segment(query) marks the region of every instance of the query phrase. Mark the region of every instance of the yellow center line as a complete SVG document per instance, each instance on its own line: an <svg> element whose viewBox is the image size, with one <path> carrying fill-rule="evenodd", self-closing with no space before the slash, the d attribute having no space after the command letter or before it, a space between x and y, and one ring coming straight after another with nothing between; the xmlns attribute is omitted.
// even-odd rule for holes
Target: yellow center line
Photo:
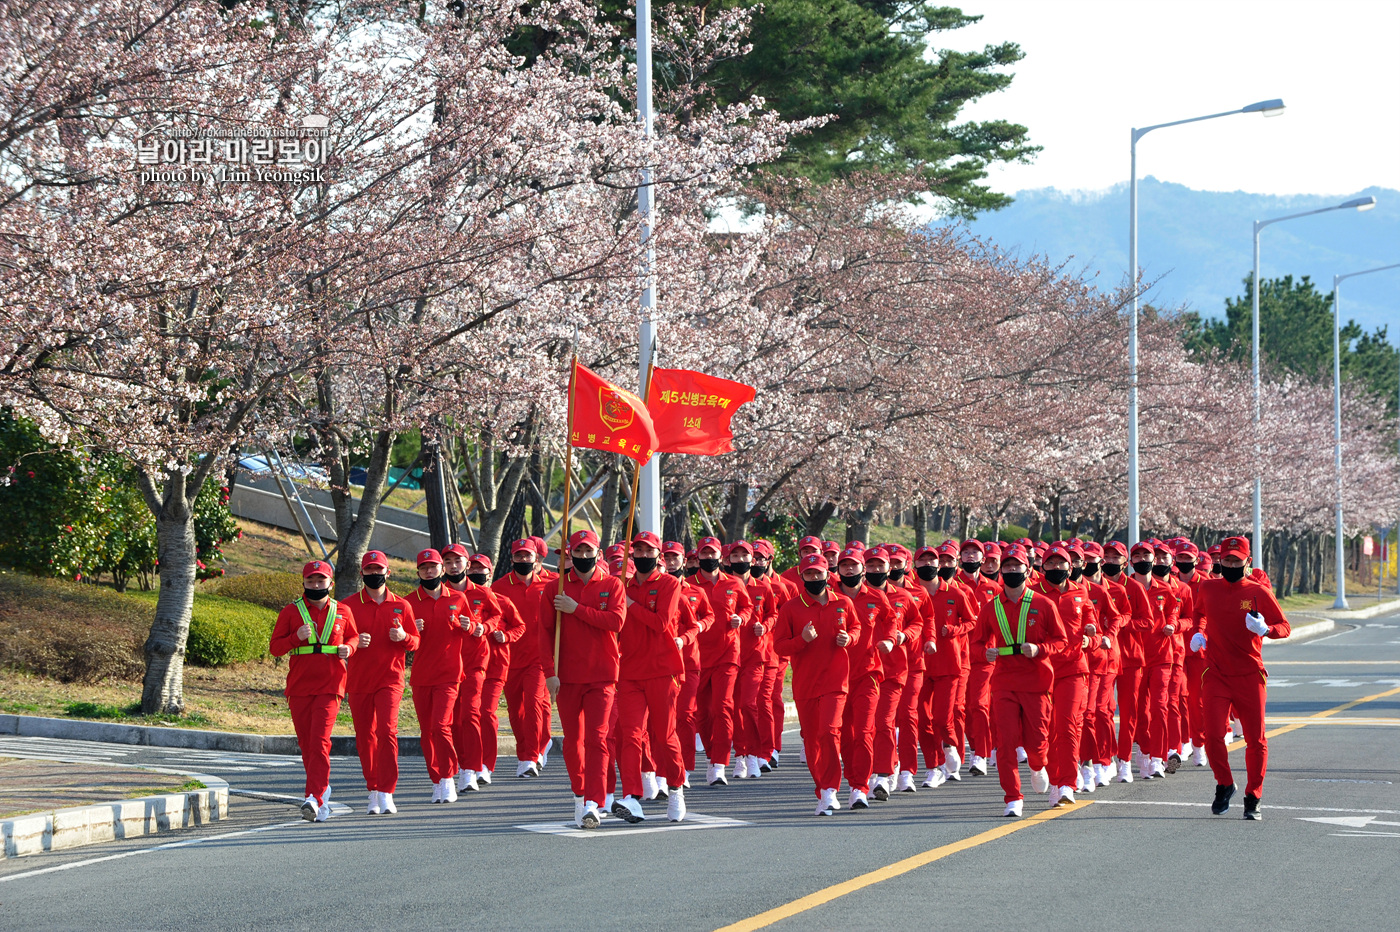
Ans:
<svg viewBox="0 0 1400 932"><path fill-rule="evenodd" d="M1375 694L1351 701L1309 717L1305 720L1266 731L1265 737L1270 738L1291 732L1325 720L1342 712L1347 711L1359 705L1400 694L1400 686L1384 692ZM1236 750L1246 747L1246 743L1243 739L1228 745L1228 750Z"/></svg>
<svg viewBox="0 0 1400 932"><path fill-rule="evenodd" d="M752 932L822 905L843 896L906 873L949 856L998 839L1018 831L1074 811L1079 811L1092 804L1092 800L1086 800L1071 808L1049 809L1023 820L1017 820L968 838L929 850L821 890L744 920L721 928L716 932Z"/></svg>

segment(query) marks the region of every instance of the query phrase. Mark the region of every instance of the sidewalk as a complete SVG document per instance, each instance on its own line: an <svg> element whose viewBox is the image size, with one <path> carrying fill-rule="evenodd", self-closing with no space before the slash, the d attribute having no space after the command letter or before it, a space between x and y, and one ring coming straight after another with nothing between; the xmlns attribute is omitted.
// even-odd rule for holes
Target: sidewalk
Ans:
<svg viewBox="0 0 1400 932"><path fill-rule="evenodd" d="M54 762L41 760L0 758L0 860L108 841L152 835L215 822L228 817L228 783L216 777L126 767Z"/></svg>

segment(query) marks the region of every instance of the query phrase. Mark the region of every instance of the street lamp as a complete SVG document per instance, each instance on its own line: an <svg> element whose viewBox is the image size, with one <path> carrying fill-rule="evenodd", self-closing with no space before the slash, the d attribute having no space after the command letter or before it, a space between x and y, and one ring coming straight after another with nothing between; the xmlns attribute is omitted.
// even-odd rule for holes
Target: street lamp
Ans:
<svg viewBox="0 0 1400 932"><path fill-rule="evenodd" d="M1285 106L1281 99L1271 99L1250 104L1239 109L1139 128L1131 129L1130 162L1130 232L1129 255L1130 274L1132 278L1132 312L1130 322L1129 372L1130 376L1128 434L1129 452L1129 508L1128 545L1139 539L1140 509L1138 455L1138 316L1139 310L1137 246L1138 219L1137 204L1136 147L1139 139L1153 130L1223 117L1243 113L1260 113L1267 117L1278 116L1284 112Z"/></svg>
<svg viewBox="0 0 1400 932"><path fill-rule="evenodd" d="M1341 421L1340 360L1340 283L1349 278L1399 268L1399 263L1352 273L1334 276L1334 447L1336 494L1336 567L1337 593L1333 609L1348 609L1345 593L1343 537L1344 533L1342 496L1343 490ZM1372 197L1370 205L1362 206L1358 205L1358 209L1368 209L1375 204Z"/></svg>
<svg viewBox="0 0 1400 932"><path fill-rule="evenodd" d="M1252 371L1254 402L1254 426L1257 437L1261 419L1260 357L1260 233L1266 226L1285 221L1342 209L1369 210L1375 206L1377 200L1372 196L1364 196L1330 206L1254 222L1253 229L1252 332ZM1252 552L1255 556L1256 565L1263 568L1262 529L1262 472L1259 462L1259 447L1256 439L1255 450L1255 472L1252 503L1253 507L1253 529ZM1339 576L1339 599L1342 584Z"/></svg>

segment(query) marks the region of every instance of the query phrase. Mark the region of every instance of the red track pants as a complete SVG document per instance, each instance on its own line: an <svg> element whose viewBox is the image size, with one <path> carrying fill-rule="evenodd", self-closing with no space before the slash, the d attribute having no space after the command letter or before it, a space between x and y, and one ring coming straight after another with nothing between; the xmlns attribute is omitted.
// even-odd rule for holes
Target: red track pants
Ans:
<svg viewBox="0 0 1400 932"><path fill-rule="evenodd" d="M457 703L458 683L419 687L413 690L412 698L420 726L420 743L430 780L435 783L445 778L454 776L458 769L458 761L452 735L453 717Z"/></svg>
<svg viewBox="0 0 1400 932"><path fill-rule="evenodd" d="M287 698L306 775L305 794L316 798L318 805L323 803L330 776L331 736L340 707L341 697L333 694L306 696L291 696Z"/></svg>
<svg viewBox="0 0 1400 932"><path fill-rule="evenodd" d="M581 684L560 684L557 700L563 733L563 752L573 794L601 806L606 795L606 778L609 767L608 728L617 687L613 682Z"/></svg>
<svg viewBox="0 0 1400 932"><path fill-rule="evenodd" d="M924 679L924 671L910 670L900 700L897 716L898 771L918 772L918 753L921 730L920 713L920 700Z"/></svg>
<svg viewBox="0 0 1400 932"><path fill-rule="evenodd" d="M942 765L944 758L943 747L957 748L956 710L958 703L957 691L962 678L955 675L926 676L923 685L924 698L921 703L924 726L921 730L921 742L926 768L931 769Z"/></svg>
<svg viewBox="0 0 1400 932"><path fill-rule="evenodd" d="M1223 737L1229 726L1231 707L1240 721L1246 746L1245 758L1247 773L1246 794L1260 798L1267 767L1268 750L1265 732L1266 678L1262 673L1228 676L1207 668L1203 678L1205 713L1206 747L1210 765L1218 785L1228 785L1234 782Z"/></svg>
<svg viewBox="0 0 1400 932"><path fill-rule="evenodd" d="M1113 692L1116 674L1090 674L1088 704L1086 709L1084 733L1081 743L1080 760L1108 766L1115 753L1116 745L1113 716L1114 712Z"/></svg>
<svg viewBox="0 0 1400 932"><path fill-rule="evenodd" d="M516 742L517 759L522 762L537 761L550 739L551 702L547 691L542 665L532 664L528 666L511 669L505 681L503 691L506 698L508 716Z"/></svg>
<svg viewBox="0 0 1400 932"><path fill-rule="evenodd" d="M1189 652L1185 658L1183 666L1185 681L1185 698L1187 710L1187 737L1195 747L1204 747L1205 741L1204 716L1204 701L1202 687L1202 679L1205 668L1205 660L1202 652Z"/></svg>
<svg viewBox="0 0 1400 932"><path fill-rule="evenodd" d="M825 789L839 789L841 778L841 764L839 749L846 695L842 693L833 693L808 699L797 699L799 720L809 771L813 777L817 796Z"/></svg>
<svg viewBox="0 0 1400 932"><path fill-rule="evenodd" d="M1117 756L1120 762L1131 762L1133 745L1140 735L1145 733L1139 720L1139 711L1141 707L1140 695L1143 691L1144 668L1140 666L1123 667L1116 679L1118 703L1119 726L1117 748Z"/></svg>
<svg viewBox="0 0 1400 932"><path fill-rule="evenodd" d="M479 771L484 768L482 743L482 719L485 673L484 669L466 670L458 692L453 728L453 741L460 770Z"/></svg>
<svg viewBox="0 0 1400 932"><path fill-rule="evenodd" d="M738 672L738 664L726 663L702 670L697 700L698 729L711 764L729 765L735 727L735 689Z"/></svg>
<svg viewBox="0 0 1400 932"><path fill-rule="evenodd" d="M677 700L676 719L676 727L678 740L681 750L683 767L687 771L694 769L696 752L695 741L698 727L697 700L701 677L700 671L687 668L681 681Z"/></svg>
<svg viewBox="0 0 1400 932"><path fill-rule="evenodd" d="M499 734L499 704L504 686L504 680L497 678L489 678L484 680L481 698L480 719L480 736L483 770L494 771L498 760Z"/></svg>
<svg viewBox="0 0 1400 932"><path fill-rule="evenodd" d="M869 779L873 770L873 756L875 717L879 694L879 684L874 674L866 674L851 685L843 712L840 751L845 767L846 780L851 788L869 792Z"/></svg>
<svg viewBox="0 0 1400 932"><path fill-rule="evenodd" d="M782 733L784 729L786 712L785 702L783 693L785 674L788 667L787 662L783 661L779 664L767 667L772 710L772 722L773 730L771 746L767 750L771 752L782 751Z"/></svg>
<svg viewBox="0 0 1400 932"><path fill-rule="evenodd" d="M675 726L676 706L680 690L678 677L664 676L642 680L623 680L618 683L616 707L618 711L617 728L618 760L624 794L642 798L642 773L650 768L644 758L650 757L656 772L671 785L679 786L686 776Z"/></svg>
<svg viewBox="0 0 1400 932"><path fill-rule="evenodd" d="M992 711L990 680L993 669L992 664L974 662L970 668L965 695L966 731L974 753L984 758L989 757L993 747L999 747L997 740L998 721ZM931 766L941 763L941 759L936 762L927 762Z"/></svg>
<svg viewBox="0 0 1400 932"><path fill-rule="evenodd" d="M1088 673L1079 673L1056 678L1053 689L1052 718L1049 751L1048 773L1052 785L1076 787L1078 769L1079 751L1088 700Z"/></svg>
<svg viewBox="0 0 1400 932"><path fill-rule="evenodd" d="M1172 666L1168 663L1146 666L1142 689L1145 694L1142 704L1144 721L1139 722L1139 746L1152 757L1164 759L1168 753L1170 699L1172 676Z"/></svg>
<svg viewBox="0 0 1400 932"><path fill-rule="evenodd" d="M1016 748L1025 748L1029 770L1034 771L1047 767L1048 737L1051 721L1051 694L1002 690L992 692L992 703L998 735L998 778L1004 792L1004 803L1023 798Z"/></svg>
<svg viewBox="0 0 1400 932"><path fill-rule="evenodd" d="M355 732L357 751L368 791L395 793L399 773L397 729L399 710L403 692L402 686L387 686L373 692L351 694L347 697Z"/></svg>
<svg viewBox="0 0 1400 932"><path fill-rule="evenodd" d="M898 772L898 762L896 738L900 708L905 686L893 678L881 681L874 720L873 769L876 774L891 775Z"/></svg>
<svg viewBox="0 0 1400 932"><path fill-rule="evenodd" d="M771 681L768 668L764 663L760 662L740 668L735 689L738 722L734 738L735 750L740 756L752 755L767 759L773 734Z"/></svg>

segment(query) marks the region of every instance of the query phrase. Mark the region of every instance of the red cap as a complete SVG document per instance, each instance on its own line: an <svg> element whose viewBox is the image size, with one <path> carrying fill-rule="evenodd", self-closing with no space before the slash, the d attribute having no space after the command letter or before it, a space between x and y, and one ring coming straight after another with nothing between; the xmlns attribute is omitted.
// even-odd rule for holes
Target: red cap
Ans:
<svg viewBox="0 0 1400 932"><path fill-rule="evenodd" d="M537 536L532 536L528 538L535 546L537 554L542 558L548 554L549 549L544 539Z"/></svg>
<svg viewBox="0 0 1400 932"><path fill-rule="evenodd" d="M1003 559L1006 552L1000 542L990 541L982 544L984 552L984 556L996 559Z"/></svg>
<svg viewBox="0 0 1400 932"><path fill-rule="evenodd" d="M1199 557L1200 552L1197 546L1188 540L1179 543L1176 550L1176 555L1181 556L1185 555L1195 558Z"/></svg>
<svg viewBox="0 0 1400 932"><path fill-rule="evenodd" d="M718 552L723 552L723 545L717 537L704 537L697 543L696 552L709 548L713 548Z"/></svg>
<svg viewBox="0 0 1400 932"><path fill-rule="evenodd" d="M662 553L678 553L684 556L685 550L682 544L676 541L665 541L662 547Z"/></svg>
<svg viewBox="0 0 1400 932"><path fill-rule="evenodd" d="M442 558L439 552L431 548L418 552L416 564L420 566L427 564L442 564Z"/></svg>
<svg viewBox="0 0 1400 932"><path fill-rule="evenodd" d="M821 554L809 553L801 557L798 564L800 572L813 567L819 568L825 571L829 570L827 563Z"/></svg>
<svg viewBox="0 0 1400 932"><path fill-rule="evenodd" d="M864 565L864 550L856 547L848 547L841 552L838 559L838 563L849 561Z"/></svg>
<svg viewBox="0 0 1400 932"><path fill-rule="evenodd" d="M846 549L855 548L861 550L867 549L867 545L863 541L857 540L854 540L847 542Z"/></svg>
<svg viewBox="0 0 1400 932"><path fill-rule="evenodd" d="M828 553L832 552L841 553L842 548L836 541L830 540L824 540L822 543L822 549L823 553Z"/></svg>
<svg viewBox="0 0 1400 932"><path fill-rule="evenodd" d="M770 559L774 557L776 551L771 541L764 539L759 539L754 542L754 553L762 555Z"/></svg>
<svg viewBox="0 0 1400 932"><path fill-rule="evenodd" d="M1207 555L1215 556L1219 554L1221 549L1221 544L1216 544L1207 549Z"/></svg>
<svg viewBox="0 0 1400 932"><path fill-rule="evenodd" d="M1069 541L1065 544L1066 549L1072 554L1077 554L1082 556L1085 552L1083 542L1076 538Z"/></svg>
<svg viewBox="0 0 1400 932"><path fill-rule="evenodd" d="M1169 543L1159 540L1154 540L1153 544L1157 554L1166 554L1174 557L1175 553L1175 548Z"/></svg>
<svg viewBox="0 0 1400 932"><path fill-rule="evenodd" d="M1013 561L1021 563L1027 566L1031 565L1030 557L1023 546L1012 544L1007 546L1006 550L1001 553L1001 561L1004 563Z"/></svg>
<svg viewBox="0 0 1400 932"><path fill-rule="evenodd" d="M698 555L698 550L694 548L690 550L686 551L685 555L687 559L697 559Z"/></svg>
<svg viewBox="0 0 1400 932"><path fill-rule="evenodd" d="M1220 543L1219 556L1235 556L1248 560L1250 556L1250 543L1246 537L1236 536L1227 538Z"/></svg>
<svg viewBox="0 0 1400 932"><path fill-rule="evenodd" d="M484 565L489 571L493 566L493 561L489 556L483 553L477 553L472 556L469 562L472 564Z"/></svg>
<svg viewBox="0 0 1400 932"><path fill-rule="evenodd" d="M366 553L362 559L361 564L362 571L366 570L373 567L388 568L387 556L381 551L374 550Z"/></svg>
<svg viewBox="0 0 1400 932"><path fill-rule="evenodd" d="M1112 540L1103 545L1103 550L1105 555L1110 551L1126 557L1129 555L1126 547L1121 541Z"/></svg>
<svg viewBox="0 0 1400 932"><path fill-rule="evenodd" d="M1213 567L1214 561L1207 553L1200 553L1197 563L1197 568L1202 571L1209 572Z"/></svg>
<svg viewBox="0 0 1400 932"><path fill-rule="evenodd" d="M658 535L649 531L643 531L634 535L632 542L634 546L641 543L648 544L660 550L662 546L662 542Z"/></svg>
<svg viewBox="0 0 1400 932"><path fill-rule="evenodd" d="M571 551L576 548L585 544L589 544L595 548L599 548L600 542L598 535L593 530L587 529L574 532L568 539L568 549Z"/></svg>
<svg viewBox="0 0 1400 932"><path fill-rule="evenodd" d="M936 548L927 547L921 548L920 552L926 550L931 551L936 555L948 555L955 558L959 557L961 552L958 543L952 540L947 540Z"/></svg>
<svg viewBox="0 0 1400 932"><path fill-rule="evenodd" d="M625 552L625 546L622 542L617 542L604 549L604 555L608 560Z"/></svg>
<svg viewBox="0 0 1400 932"><path fill-rule="evenodd" d="M1029 544L1021 544L1017 542L1016 546L1021 546L1029 551L1032 550L1042 554L1049 549L1051 545L1047 542L1038 540Z"/></svg>
<svg viewBox="0 0 1400 932"><path fill-rule="evenodd" d="M333 577L333 570L330 564L321 560L313 560L304 564L303 571L303 578L305 579L317 574L324 575L328 577Z"/></svg>
<svg viewBox="0 0 1400 932"><path fill-rule="evenodd" d="M518 552L531 552L539 555L533 538L525 538L516 540L511 544L510 553L513 555Z"/></svg>
<svg viewBox="0 0 1400 932"><path fill-rule="evenodd" d="M1130 549L1130 556L1136 556L1140 553L1145 553L1150 557L1155 555L1155 547L1150 541L1141 541L1134 544Z"/></svg>
<svg viewBox="0 0 1400 932"><path fill-rule="evenodd" d="M736 540L729 548L731 554L738 552L745 552L752 556L754 549L746 540Z"/></svg>
<svg viewBox="0 0 1400 932"><path fill-rule="evenodd" d="M1068 547L1061 544L1057 544L1047 548L1044 554L1043 559L1047 561L1052 557L1057 557L1062 558L1067 562L1072 562L1072 554Z"/></svg>
<svg viewBox="0 0 1400 932"><path fill-rule="evenodd" d="M985 554L985 548L982 542L975 539L969 539L962 542L959 548L959 553L968 550L974 550L980 554Z"/></svg>
<svg viewBox="0 0 1400 932"><path fill-rule="evenodd" d="M1104 547L1095 542L1091 541L1083 543L1083 551L1086 558L1092 558L1097 561L1102 558L1104 554Z"/></svg>
<svg viewBox="0 0 1400 932"><path fill-rule="evenodd" d="M931 556L936 557L943 550L940 548L935 548L927 545L917 549L914 553L914 560L916 561L926 556ZM947 547L949 542L945 542L943 546Z"/></svg>
<svg viewBox="0 0 1400 932"><path fill-rule="evenodd" d="M454 554L460 556L464 559L469 559L470 555L466 547L460 543L451 543L441 551L441 555Z"/></svg>
<svg viewBox="0 0 1400 932"><path fill-rule="evenodd" d="M798 543L799 552L807 548L814 548L820 552L823 548L823 542L817 536L804 536Z"/></svg>
<svg viewBox="0 0 1400 932"><path fill-rule="evenodd" d="M907 548L899 544L888 544L883 548L892 560L897 559L901 559L908 563L912 562L913 556L912 552Z"/></svg>
<svg viewBox="0 0 1400 932"><path fill-rule="evenodd" d="M888 565L890 557L887 551L883 548L879 547L869 548L864 551L864 562L868 564L872 562L878 562L883 561Z"/></svg>

